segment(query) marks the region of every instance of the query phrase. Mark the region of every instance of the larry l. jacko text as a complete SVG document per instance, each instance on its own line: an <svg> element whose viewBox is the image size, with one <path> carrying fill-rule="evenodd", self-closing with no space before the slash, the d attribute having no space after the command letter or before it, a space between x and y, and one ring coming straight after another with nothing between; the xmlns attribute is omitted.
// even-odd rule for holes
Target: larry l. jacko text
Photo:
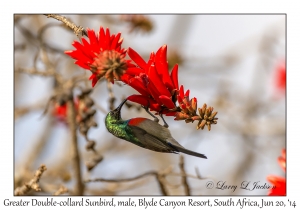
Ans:
<svg viewBox="0 0 300 210"><path fill-rule="evenodd" d="M275 188L275 186L269 184L264 182L265 183L263 183L259 181L252 182L250 181L244 181L240 184L239 189L240 189L252 191L255 190L265 190L273 188ZM218 181L216 184L215 188L221 190L229 190L233 192L238 188L238 185L230 184L226 183L226 181ZM213 183L210 181L207 185L208 190L209 189L212 189ZM209 185L210 187L210 188L208 187Z"/></svg>

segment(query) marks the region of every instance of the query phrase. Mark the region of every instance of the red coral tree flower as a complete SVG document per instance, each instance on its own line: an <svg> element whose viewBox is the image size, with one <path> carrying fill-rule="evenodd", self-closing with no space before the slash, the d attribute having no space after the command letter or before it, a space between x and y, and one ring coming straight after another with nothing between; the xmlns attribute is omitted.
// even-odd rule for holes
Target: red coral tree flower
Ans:
<svg viewBox="0 0 300 210"><path fill-rule="evenodd" d="M65 51L65 53L77 61L74 63L79 66L92 72L92 74L89 79L92 80L92 86L94 87L98 80L104 77L109 81L113 83L115 78L119 80L126 70L128 63L130 66L130 61L123 58L126 56L126 49L122 48L121 46L123 39L119 37L121 37L121 33L110 35L110 31L107 27L106 31L101 26L99 32L96 34L94 30L87 29L87 31L89 42L84 38L81 39L82 43L75 41L72 44L76 49L72 51Z"/></svg>
<svg viewBox="0 0 300 210"><path fill-rule="evenodd" d="M268 194L268 195L273 196L285 196L286 194L286 178L282 177L274 176L275 175L271 175L267 177L267 179L271 184L275 186L274 188L271 188ZM286 173L286 151L284 148L282 151L282 157L281 155L278 159L279 164Z"/></svg>
<svg viewBox="0 0 300 210"><path fill-rule="evenodd" d="M129 48L127 52L129 56L136 64L136 66L129 67L126 72L122 77L121 80L136 90L141 94L139 95L132 95L128 97L128 100L138 103L146 107L149 107L151 111L156 111L157 113L164 114L171 116L174 116L176 112L176 104L178 89L178 65L176 64L173 68L170 75L168 69L168 64L166 56L167 54L167 45L163 45L156 53L152 52L150 55L149 61L145 62L141 56L137 52L130 48Z"/></svg>
<svg viewBox="0 0 300 210"><path fill-rule="evenodd" d="M54 105L53 114L59 121L66 121L67 117L67 104L65 103L61 105L59 103L55 103Z"/></svg>
<svg viewBox="0 0 300 210"><path fill-rule="evenodd" d="M283 62L279 64L276 69L275 76L275 85L277 89L281 90L285 90L286 86L286 73L285 62Z"/></svg>
<svg viewBox="0 0 300 210"><path fill-rule="evenodd" d="M68 108L67 107L67 103L62 103L62 104L58 102L55 102L54 105L53 109L52 114L58 121L62 122L67 123L67 112ZM75 99L74 102L76 114L77 114L79 106L79 100L77 99Z"/></svg>

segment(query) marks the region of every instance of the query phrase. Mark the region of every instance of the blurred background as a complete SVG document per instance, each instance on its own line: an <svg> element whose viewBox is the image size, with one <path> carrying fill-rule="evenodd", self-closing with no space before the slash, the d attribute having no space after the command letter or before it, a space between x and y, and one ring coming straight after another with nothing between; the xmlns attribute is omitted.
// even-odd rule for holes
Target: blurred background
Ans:
<svg viewBox="0 0 300 210"><path fill-rule="evenodd" d="M209 159L201 159L183 154L184 168L187 176L183 176L180 164L180 155L159 153L144 149L117 138L107 132L104 122L104 118L111 108L116 106L126 97L137 92L124 84L109 86L105 80L100 80L89 95L94 102L96 113L93 117L98 126L88 129L88 139L96 142L95 148L97 154L87 150L85 137L77 132L80 166L83 181L98 178L115 180L133 178L150 171L154 171L164 175L162 179L167 195L267 195L268 189L247 190L239 188L243 181L269 184L265 177L269 175L286 176L276 161L282 150L286 147L285 55L286 15L63 15L77 25L98 31L100 26L108 27L113 34L121 32L124 39L122 47L126 48L131 47L147 60L152 51L156 52L162 45L167 44L169 68L172 68L175 63L179 63L179 84L190 90L190 97L197 97L199 108L205 103L218 111L218 124L212 126L211 130L196 130L196 124L174 121L172 117L165 117L173 137L186 148L205 154ZM74 33L57 20L41 15L14 15L15 64L14 83L14 137L15 189L31 179L34 173L41 164L48 166L40 182L41 192L30 192L30 195L44 195L55 194L62 186L69 191L65 195L72 194L75 182L71 150L71 141L69 125L59 116L53 96L57 96L58 85L57 79L66 80L80 76L87 78L78 82L78 87L74 88L74 97L81 93L81 89L91 88L91 82L87 80L91 73L74 64L74 60L63 53L67 50L73 50L72 42L78 39ZM162 195L161 186L154 176L145 176L138 179L123 182L107 181L85 183L84 195ZM122 108L122 119L136 117L151 117L137 104ZM207 189L207 181L211 181L216 185L220 181L228 185L238 185L236 190ZM53 73L58 74L60 78L53 77ZM92 161L96 164L89 168ZM185 192L188 184L189 193ZM185 183L182 177L187 177ZM42 115L46 108L46 115Z"/></svg>

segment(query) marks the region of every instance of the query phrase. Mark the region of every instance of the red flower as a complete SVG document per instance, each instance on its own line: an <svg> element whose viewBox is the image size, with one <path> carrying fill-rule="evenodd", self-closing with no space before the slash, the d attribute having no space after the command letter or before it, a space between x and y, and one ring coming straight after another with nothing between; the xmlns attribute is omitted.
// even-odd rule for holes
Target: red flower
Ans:
<svg viewBox="0 0 300 210"><path fill-rule="evenodd" d="M128 68L126 72L122 77L121 80L132 87L140 93L140 95L132 95L128 97L128 100L138 103L146 107L149 106L150 110L165 114L174 116L175 115L177 95L179 89L178 86L178 66L176 63L170 75L168 69L168 63L166 59L167 51L167 45L163 45L156 53L152 52L150 55L149 61L146 63L140 55L131 48L128 49L128 54L131 59L135 62L137 66L133 66Z"/></svg>
<svg viewBox="0 0 300 210"><path fill-rule="evenodd" d="M127 68L128 61L125 60L126 50L121 47L122 41L121 37L121 33L109 35L111 34L108 28L107 28L105 33L104 30L101 26L99 32L96 34L93 30L87 29L87 31L89 42L84 38L82 38L82 43L75 41L72 44L76 49L72 51L66 51L65 53L78 61L74 63L85 69L89 70L93 73L90 78L92 81L92 86L94 87L98 80L104 76L105 76L107 80L113 83L114 78L120 79L119 78L124 72Z"/></svg>
<svg viewBox="0 0 300 210"><path fill-rule="evenodd" d="M273 186L276 186L273 188L271 188L268 194L268 195L275 196L285 196L286 194L286 178L276 176L270 175L272 176L268 176L267 179ZM286 151L284 148L282 151L282 156L278 158L279 165L281 166L284 171L286 171Z"/></svg>
<svg viewBox="0 0 300 210"><path fill-rule="evenodd" d="M62 122L67 122L67 103L59 104L61 103L55 102L54 104L54 108L52 112L53 116L57 118L57 120L61 121ZM74 99L75 111L78 112L79 104L79 102L77 98L75 101Z"/></svg>
<svg viewBox="0 0 300 210"><path fill-rule="evenodd" d="M53 115L60 121L66 121L67 115L67 105L66 103L61 105L57 103L56 102L54 106Z"/></svg>
<svg viewBox="0 0 300 210"><path fill-rule="evenodd" d="M286 88L286 71L285 62L283 62L279 64L276 69L275 74L275 79L274 84L275 82L275 87L280 91L284 91Z"/></svg>

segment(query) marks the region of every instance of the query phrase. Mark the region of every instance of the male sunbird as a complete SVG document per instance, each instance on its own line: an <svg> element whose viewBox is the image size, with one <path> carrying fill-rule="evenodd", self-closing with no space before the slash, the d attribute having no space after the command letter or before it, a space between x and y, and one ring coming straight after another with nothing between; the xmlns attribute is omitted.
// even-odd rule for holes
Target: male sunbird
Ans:
<svg viewBox="0 0 300 210"><path fill-rule="evenodd" d="M105 119L105 123L106 127L110 133L117 137L125 140L139 146L153 151L167 153L177 153L181 152L190 155L198 157L208 159L205 155L186 149L177 142L171 135L169 129L159 124L159 123L146 118L134 118L127 120L123 120L121 117L121 109L124 104L127 100L126 98L117 108L113 110L108 113Z"/></svg>

